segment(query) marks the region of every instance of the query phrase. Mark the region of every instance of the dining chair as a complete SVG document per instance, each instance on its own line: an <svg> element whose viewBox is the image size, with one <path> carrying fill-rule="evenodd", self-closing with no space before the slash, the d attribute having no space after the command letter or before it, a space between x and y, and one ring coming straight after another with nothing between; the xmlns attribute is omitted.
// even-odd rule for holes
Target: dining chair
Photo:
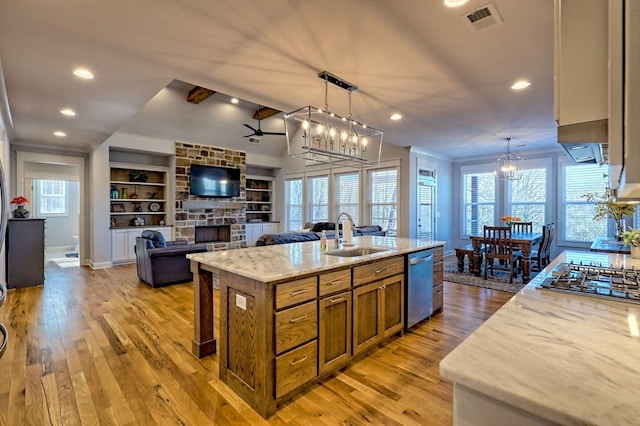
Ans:
<svg viewBox="0 0 640 426"><path fill-rule="evenodd" d="M532 233L533 231L533 222L514 222L512 225L512 232L519 233Z"/></svg>
<svg viewBox="0 0 640 426"><path fill-rule="evenodd" d="M550 264L550 256L551 244L553 241L555 237L556 231L555 223L549 223L546 225L548 229L548 240L545 249L546 264Z"/></svg>
<svg viewBox="0 0 640 426"><path fill-rule="evenodd" d="M547 247L549 236L549 229L546 225L542 225L542 237L538 246L532 249L530 257L531 261L530 266L531 271L539 272L548 264L545 249Z"/></svg>
<svg viewBox="0 0 640 426"><path fill-rule="evenodd" d="M518 273L518 260L521 256L514 252L512 240L511 227L500 227L484 226L484 246L485 250L484 279L487 279L488 271L491 270L491 275L494 276L494 270L500 270L509 271L509 282L513 283L513 277ZM495 260L499 260L497 264L494 263Z"/></svg>

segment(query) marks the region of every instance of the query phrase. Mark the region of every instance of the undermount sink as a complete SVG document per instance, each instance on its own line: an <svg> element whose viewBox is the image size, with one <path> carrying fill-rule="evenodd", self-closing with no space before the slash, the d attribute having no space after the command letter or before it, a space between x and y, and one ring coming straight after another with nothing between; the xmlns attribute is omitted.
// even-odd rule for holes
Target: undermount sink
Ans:
<svg viewBox="0 0 640 426"><path fill-rule="evenodd" d="M354 257L368 255L376 253L388 251L389 249L385 248L367 247L358 247L356 248L350 248L327 251L325 254L333 256L346 257Z"/></svg>

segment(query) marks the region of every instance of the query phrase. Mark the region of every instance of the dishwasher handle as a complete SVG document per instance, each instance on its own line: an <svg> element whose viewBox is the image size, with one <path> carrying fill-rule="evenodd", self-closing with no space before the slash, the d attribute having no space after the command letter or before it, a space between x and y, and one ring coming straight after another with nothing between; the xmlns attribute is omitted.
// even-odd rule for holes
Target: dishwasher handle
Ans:
<svg viewBox="0 0 640 426"><path fill-rule="evenodd" d="M413 259L409 260L409 265L415 265L430 261L433 259L433 255L429 255L429 256L422 258Z"/></svg>

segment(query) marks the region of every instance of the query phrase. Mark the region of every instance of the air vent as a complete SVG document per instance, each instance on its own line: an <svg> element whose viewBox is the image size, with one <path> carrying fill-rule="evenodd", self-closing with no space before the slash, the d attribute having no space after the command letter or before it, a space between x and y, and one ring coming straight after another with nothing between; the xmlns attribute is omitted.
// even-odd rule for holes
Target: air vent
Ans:
<svg viewBox="0 0 640 426"><path fill-rule="evenodd" d="M496 7L493 3L490 3L473 11L465 15L465 17L475 30L478 31L482 30L500 23L502 23L502 19Z"/></svg>
<svg viewBox="0 0 640 426"><path fill-rule="evenodd" d="M248 142L253 144L257 144L261 143L261 138L260 138L256 136L249 136L247 140L248 140Z"/></svg>

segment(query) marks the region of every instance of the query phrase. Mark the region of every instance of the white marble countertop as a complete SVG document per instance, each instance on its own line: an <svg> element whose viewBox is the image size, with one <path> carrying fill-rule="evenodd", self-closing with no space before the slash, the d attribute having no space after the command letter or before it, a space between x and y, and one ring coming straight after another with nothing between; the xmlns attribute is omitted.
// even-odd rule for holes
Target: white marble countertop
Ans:
<svg viewBox="0 0 640 426"><path fill-rule="evenodd" d="M354 247L379 247L388 249L387 251L354 257L342 257L328 255L320 250L320 241L312 241L229 250L189 254L187 258L209 266L263 282L270 282L355 264L444 245L445 241L427 241L403 238L371 236L354 237ZM332 246L334 240L328 240L328 247ZM353 247L344 247L345 251ZM328 252L334 251L329 248Z"/></svg>
<svg viewBox="0 0 640 426"><path fill-rule="evenodd" d="M640 425L640 340L637 322L640 318L640 304L537 288L556 264L574 259L581 259L619 266L640 268L640 260L631 259L628 255L567 251L562 254L439 363L441 374L454 382L560 424L601 425Z"/></svg>

